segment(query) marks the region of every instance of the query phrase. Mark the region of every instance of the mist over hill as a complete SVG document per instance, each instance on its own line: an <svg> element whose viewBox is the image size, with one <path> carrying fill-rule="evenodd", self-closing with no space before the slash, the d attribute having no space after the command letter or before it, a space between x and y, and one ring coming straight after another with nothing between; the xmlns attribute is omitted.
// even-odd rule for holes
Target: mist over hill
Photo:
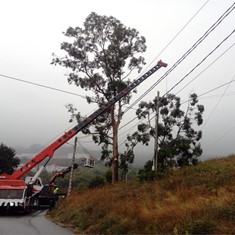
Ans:
<svg viewBox="0 0 235 235"><path fill-rule="evenodd" d="M74 150L72 145L64 145L59 148L55 153L53 157L50 162L52 164L67 165L71 162L71 158ZM26 147L19 146L15 147L16 152L16 156L20 158L22 163L26 162L42 151L42 150L46 147L38 144L33 144L32 146ZM151 160L153 155L152 154L150 150L148 154L146 154L146 151L137 151L135 155L135 159L133 164L131 165L136 166L142 166L144 165L146 161ZM82 158L88 155L88 154L99 161L101 157L101 153L100 150L89 149L86 153L84 150L78 147L76 150L76 158Z"/></svg>

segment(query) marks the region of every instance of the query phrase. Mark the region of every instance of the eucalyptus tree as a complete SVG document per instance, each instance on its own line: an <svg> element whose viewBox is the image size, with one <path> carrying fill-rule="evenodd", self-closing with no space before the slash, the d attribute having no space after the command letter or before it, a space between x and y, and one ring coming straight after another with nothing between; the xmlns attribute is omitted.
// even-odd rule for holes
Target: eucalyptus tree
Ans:
<svg viewBox="0 0 235 235"><path fill-rule="evenodd" d="M180 98L173 94L168 94L157 101L157 98L149 102L142 101L139 105L139 107L136 112L137 118L143 121L137 126L137 130L133 134L128 136L126 145L128 150L125 152L133 158L134 150L135 146L139 143L141 143L148 146L152 138L157 139L158 147L158 154L157 169L161 172L170 167L181 167L192 164L194 165L198 163L198 159L202 153L202 148L200 142L199 142L202 137L202 131L195 129L203 123L202 115L204 111L204 106L199 104L197 94L190 94L190 96L183 111ZM157 105L159 109L159 121L157 127L157 134L156 136L155 122L150 120L156 115Z"/></svg>
<svg viewBox="0 0 235 235"><path fill-rule="evenodd" d="M85 20L82 27L69 27L64 34L68 38L67 42L61 42L61 48L65 53L64 57L53 54L52 64L62 66L68 68L70 72L66 75L69 83L82 88L87 91L93 91L92 95L86 97L88 104L95 103L99 107L105 104L122 90L127 87L130 82L129 76L134 71L140 72L145 63L144 59L141 55L146 49L146 41L144 37L139 35L139 32L135 29L124 26L120 21L113 17L102 16L92 12ZM101 146L102 151L101 156L102 160L108 159L111 167L112 164L112 181L115 182L118 180L119 154L118 145L118 130L123 114L123 106L129 103L131 98L131 94L127 94L124 98L111 107L107 112L96 119L86 128L81 131L85 134L91 135L95 143ZM68 109L72 118L76 118L79 124L85 118L73 104L69 104Z"/></svg>

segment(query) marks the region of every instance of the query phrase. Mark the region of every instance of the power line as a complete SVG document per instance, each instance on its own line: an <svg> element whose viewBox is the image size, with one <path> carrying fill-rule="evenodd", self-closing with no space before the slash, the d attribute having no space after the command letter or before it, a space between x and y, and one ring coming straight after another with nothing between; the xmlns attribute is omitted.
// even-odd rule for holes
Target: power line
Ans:
<svg viewBox="0 0 235 235"><path fill-rule="evenodd" d="M188 83L175 94L178 94L180 92L190 84L204 72L212 65L219 59L228 51L235 45L235 43L232 44L232 45L219 56L212 62L203 70L195 77Z"/></svg>
<svg viewBox="0 0 235 235"><path fill-rule="evenodd" d="M198 40L193 45L175 64L156 82L143 94L125 110L124 109L124 113L125 113L132 107L137 103L145 96L157 85L171 72L190 54L193 50L195 50L198 45L218 26L232 11L235 7L235 2L231 7L226 10L223 14ZM213 50L199 63L187 74L165 94L165 95L168 93L175 87L180 83L200 65L217 49L218 49L220 45L228 39L234 32L234 31L224 39L221 43L217 45L217 47Z"/></svg>
<svg viewBox="0 0 235 235"><path fill-rule="evenodd" d="M209 53L195 66L178 82L169 90L165 93L165 95L169 93L171 91L178 85L187 77L198 67L211 55L227 40L235 31L234 29L230 34L219 43L213 50Z"/></svg>
<svg viewBox="0 0 235 235"><path fill-rule="evenodd" d="M214 48L211 52L207 54L207 56L202 59L201 62L200 62L187 74L175 85L166 93L162 96L164 96L176 86L181 82L193 71L203 62L217 49L221 46L223 42L224 42L233 34L235 30L231 33ZM233 47L235 43L234 43L224 52L218 57L208 66L198 75L192 80L194 80L213 64L215 62L225 54L225 52L226 52ZM227 83L221 85L206 92L198 96L199 97L209 93L226 85L230 85L231 83L235 81L233 76L231 81ZM137 119L137 116L131 120L127 123L121 127L120 126L119 130L123 128L131 123L136 119ZM151 119L150 117L150 122L154 117L155 119L155 114ZM124 144L126 142L124 141L120 146ZM136 125L135 126L129 129L129 130L135 127ZM187 102L189 101L186 101L181 104ZM180 92L182 90L181 88ZM137 122L140 123L140 122L141 121ZM152 113L154 113L153 111Z"/></svg>
<svg viewBox="0 0 235 235"><path fill-rule="evenodd" d="M217 107L224 96L224 95L232 82L233 80L234 82L235 75L234 73L234 77L233 75L232 80L228 83L226 88L218 101L211 112L210 113L205 123L203 124L202 129L204 128L204 127L207 123L211 117Z"/></svg>
<svg viewBox="0 0 235 235"><path fill-rule="evenodd" d="M126 112L132 107L140 100L146 95L157 85L171 72L190 54L195 50L198 45L204 41L207 36L221 23L234 9L234 3L219 19L215 22L197 42L180 58L164 75L152 86L141 96L131 105L124 111L124 113ZM174 86L171 90L181 82L199 66L216 50L219 46L231 36L234 32L234 31L229 35L212 51L199 63L185 76ZM128 125L130 123L129 121ZM122 145L124 143L123 141Z"/></svg>
<svg viewBox="0 0 235 235"><path fill-rule="evenodd" d="M10 76L2 74L0 74L0 76L6 78L17 81L25 83L36 86L52 90L65 93L68 94L78 96L86 99L86 96L80 95L76 93L71 92L56 88L45 85L39 84L40 83L36 83L29 81L25 80Z"/></svg>
<svg viewBox="0 0 235 235"><path fill-rule="evenodd" d="M86 147L79 141L78 142L82 149L84 153L90 156L93 156L91 157L97 160L96 165L98 164L99 168L100 167L106 168L105 167L102 163L102 165L100 165L102 161L103 160L99 160L92 155L87 149L88 148L84 148ZM86 171L85 169L83 172Z"/></svg>
<svg viewBox="0 0 235 235"><path fill-rule="evenodd" d="M211 144L207 147L207 152L209 148L210 150L211 148L212 147L220 140L225 136L231 132L235 127L235 125L231 126L233 127L230 126L227 131L226 131L219 137Z"/></svg>
<svg viewBox="0 0 235 235"><path fill-rule="evenodd" d="M233 3L222 15L198 40L194 43L192 47L182 55L169 70L159 79L143 94L131 105L128 107L132 107L145 96L152 90L166 77L183 61L185 60L187 56L191 54L197 47L199 45L208 37L211 32L215 30L216 27L233 11L235 7L235 3ZM130 109L126 109L124 112L124 113L128 111ZM229 34L228 38L230 36ZM212 51L211 53L213 53Z"/></svg>
<svg viewBox="0 0 235 235"><path fill-rule="evenodd" d="M154 63L152 62L156 60L156 58L160 58L159 57L170 45L179 35L189 24L198 14L205 6L209 1L210 0L207 0L200 8L189 20L179 31L166 45L158 54L155 58L150 64ZM146 70L148 68L147 66Z"/></svg>
<svg viewBox="0 0 235 235"><path fill-rule="evenodd" d="M0 76L14 80L37 86L44 88L49 89L56 91L61 92L68 94L75 95L86 99L86 96L84 96L71 92L70 92L56 88L40 84L32 82L25 80L10 76L2 74L0 74ZM169 46L177 37L189 24L196 16L205 6L209 1L210 0L207 0L199 9L189 20L179 31L167 44L160 52L156 57L157 59ZM129 107L130 110L133 107Z"/></svg>

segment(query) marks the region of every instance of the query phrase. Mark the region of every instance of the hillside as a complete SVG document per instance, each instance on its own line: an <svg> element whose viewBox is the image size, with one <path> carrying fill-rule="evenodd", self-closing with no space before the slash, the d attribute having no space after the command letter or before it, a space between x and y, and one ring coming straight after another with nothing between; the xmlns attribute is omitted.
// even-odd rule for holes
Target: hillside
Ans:
<svg viewBox="0 0 235 235"><path fill-rule="evenodd" d="M163 179L160 179L153 182L146 182L142 183L136 180L130 181L120 182L114 185L107 185L103 187L85 191L73 194L62 201L48 215L51 219L57 222L73 228L76 233L91 234L235 234L235 156L231 156L215 160L208 160L196 166L173 171Z"/></svg>

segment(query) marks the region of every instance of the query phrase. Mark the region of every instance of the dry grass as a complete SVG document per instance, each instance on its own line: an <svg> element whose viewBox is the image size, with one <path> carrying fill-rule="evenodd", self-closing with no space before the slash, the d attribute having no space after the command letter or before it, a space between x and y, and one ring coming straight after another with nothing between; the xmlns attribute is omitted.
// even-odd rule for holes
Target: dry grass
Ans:
<svg viewBox="0 0 235 235"><path fill-rule="evenodd" d="M206 161L195 167L188 167L184 169L174 171L167 179L146 183L141 183L137 181L133 181L121 182L114 185L108 185L101 188L85 191L81 193L77 193L65 199L50 213L51 218L59 222L70 225L75 229L76 233L93 234L196 234L228 234L235 233L235 159L233 155L223 159Z"/></svg>

